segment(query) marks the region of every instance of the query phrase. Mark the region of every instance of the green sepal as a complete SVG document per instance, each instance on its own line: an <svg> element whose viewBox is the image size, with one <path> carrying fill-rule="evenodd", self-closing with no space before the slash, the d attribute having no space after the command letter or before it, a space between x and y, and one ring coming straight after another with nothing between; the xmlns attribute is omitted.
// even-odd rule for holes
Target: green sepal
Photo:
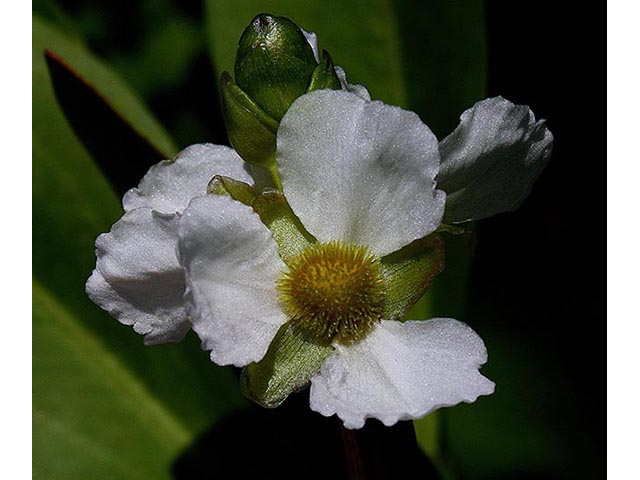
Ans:
<svg viewBox="0 0 640 480"><path fill-rule="evenodd" d="M337 90L341 89L341 84L335 70L333 62L329 54L326 50L323 50L322 55L322 60L320 63L315 69L312 76L311 81L307 89L307 92L323 89L330 89Z"/></svg>
<svg viewBox="0 0 640 480"><path fill-rule="evenodd" d="M262 406L269 408L274 408L280 405L290 394L306 387L309 383L311 377L318 372L327 356L334 350L332 346L315 342L298 328L291 321L281 327L271 344L265 356L260 362L251 364L242 369L241 380L241 388L244 395Z"/></svg>
<svg viewBox="0 0 640 480"><path fill-rule="evenodd" d="M248 163L262 166L271 164L275 161L276 139L276 134L278 127L278 122L265 113L232 79L228 72L223 72L221 79L221 89L222 109L229 140L239 155Z"/></svg>
<svg viewBox="0 0 640 480"><path fill-rule="evenodd" d="M384 318L392 320L399 319L421 298L431 283L434 277L444 269L445 259L445 252L444 243L438 234L433 234L425 238L417 240L397 251L382 258L381 261L386 292Z"/></svg>
<svg viewBox="0 0 640 480"><path fill-rule="evenodd" d="M215 175L210 181L207 187L207 193L210 193L222 195L229 195L234 199L250 207L256 199L256 191L249 185L245 183L225 176Z"/></svg>
<svg viewBox="0 0 640 480"><path fill-rule="evenodd" d="M269 228L278 247L278 251L281 258L286 263L291 259L297 256L305 248L316 241L314 237L307 232L300 221L291 209L284 195L280 191L274 190L265 190L257 197L253 204L253 208L260 217L263 224Z"/></svg>
<svg viewBox="0 0 640 480"><path fill-rule="evenodd" d="M278 121L282 118L294 100L305 93L317 64L313 50L299 27L289 19L261 13L255 17L244 31L239 42L235 64L235 76L237 84L269 115Z"/></svg>

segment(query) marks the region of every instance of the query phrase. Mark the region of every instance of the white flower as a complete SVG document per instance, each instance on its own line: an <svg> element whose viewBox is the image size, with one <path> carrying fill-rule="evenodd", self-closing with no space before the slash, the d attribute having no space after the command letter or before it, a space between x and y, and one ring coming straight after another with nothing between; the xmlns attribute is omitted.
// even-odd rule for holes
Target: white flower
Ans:
<svg viewBox="0 0 640 480"><path fill-rule="evenodd" d="M191 147L174 162L154 167L138 188L125 196L125 216L97 241L98 263L86 287L92 299L125 324L130 324L150 342L173 341L182 338L190 323L216 364L246 366L261 360L287 325L294 325L303 338L294 353L316 350L322 361L317 366L300 365L311 381L310 408L326 416L337 414L348 428L360 428L369 416L390 425L402 419L420 418L437 408L470 401L493 392L494 384L477 371L488 359L483 341L468 326L451 318L401 322L397 320L427 287L435 268L419 257L431 243L423 243L444 221L454 223L481 218L517 207L549 157L552 136L541 122L536 123L528 108L516 106L500 98L482 101L462 115L460 126L440 143L415 114L346 92L323 90L299 97L285 114L278 129L276 158L284 191L259 192L242 203L228 195L205 194L208 181L215 174L250 182L236 154L222 147ZM185 293L187 316L180 298ZM177 236L179 264L174 252Z"/></svg>

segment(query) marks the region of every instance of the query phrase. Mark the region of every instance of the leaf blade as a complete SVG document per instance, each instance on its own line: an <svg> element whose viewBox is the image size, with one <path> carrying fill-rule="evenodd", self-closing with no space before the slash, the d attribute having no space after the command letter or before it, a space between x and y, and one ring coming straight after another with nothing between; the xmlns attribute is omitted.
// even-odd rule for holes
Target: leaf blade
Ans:
<svg viewBox="0 0 640 480"><path fill-rule="evenodd" d="M137 95L107 66L90 53L78 38L70 37L47 22L34 15L33 20L33 56L42 56L46 50L53 50L69 64L85 81L102 94L104 98L108 100L113 109L135 129L141 137L146 138L167 158L171 158L177 151L175 144L163 127L147 109Z"/></svg>
<svg viewBox="0 0 640 480"><path fill-rule="evenodd" d="M118 357L111 352L44 288L37 282L33 284L33 389L42 394L34 395L34 450L39 454L35 462L36 474L47 472L54 474L91 474L92 478L108 478L114 474L126 474L138 479L150 474L169 479L167 465L156 464L157 459L140 453L149 445L167 460L172 458L186 443L191 433L161 404L151 394ZM92 461L84 465L84 454L88 454ZM65 454L61 456L59 446L65 445Z"/></svg>
<svg viewBox="0 0 640 480"><path fill-rule="evenodd" d="M95 265L94 244L97 235L108 230L123 212L117 197L71 129L56 101L42 52L49 45L47 38L57 39L58 33L51 25L46 25L46 35L39 37L40 22L34 24L33 61L33 181L33 275L36 282L46 290L46 296L72 317L85 334L98 339L104 350L124 364L149 393L148 400L159 405L183 426L189 438L206 429L228 411L246 406L231 370L214 366L199 348L195 336L191 335L181 344L144 347L142 338L110 317L89 301L84 290L84 284ZM84 418L71 408L61 422L42 422L42 410L34 410L34 423L41 422L34 430L46 439L34 444L34 463L45 478L87 478L85 465L73 466L72 461L83 462L83 455L72 455L74 445L62 441L52 444L46 442L47 435L57 431L66 431ZM145 462L161 464L168 468L170 457L177 449L165 447L144 450ZM34 398L49 398L53 395L60 397L55 382L45 387L34 383ZM82 361L76 356L59 359L67 368L82 369ZM94 425L94 429L86 433L87 438L98 438L102 432ZM46 345L48 329L38 333L40 345ZM145 478L156 478L155 469ZM149 440L138 436L138 442L143 443ZM60 465L60 458L67 458L67 462ZM102 427L108 429L108 421Z"/></svg>
<svg viewBox="0 0 640 480"><path fill-rule="evenodd" d="M52 50L45 50L44 54L56 97L69 123L77 136L108 178L120 195L124 194L154 164L165 159L166 155L158 149L113 108L112 104L67 62Z"/></svg>

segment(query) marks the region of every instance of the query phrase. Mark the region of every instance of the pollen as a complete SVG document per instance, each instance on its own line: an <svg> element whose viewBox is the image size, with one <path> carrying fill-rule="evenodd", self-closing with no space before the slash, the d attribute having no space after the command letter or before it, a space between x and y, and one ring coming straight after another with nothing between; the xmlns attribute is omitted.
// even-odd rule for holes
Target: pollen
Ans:
<svg viewBox="0 0 640 480"><path fill-rule="evenodd" d="M289 263L289 270L283 273L277 285L281 302L292 322L296 322L300 328L322 343L338 342L344 345L351 345L362 339L381 318L383 310L384 294L384 285L380 260L370 253L367 247L344 244L340 242L312 244Z"/></svg>

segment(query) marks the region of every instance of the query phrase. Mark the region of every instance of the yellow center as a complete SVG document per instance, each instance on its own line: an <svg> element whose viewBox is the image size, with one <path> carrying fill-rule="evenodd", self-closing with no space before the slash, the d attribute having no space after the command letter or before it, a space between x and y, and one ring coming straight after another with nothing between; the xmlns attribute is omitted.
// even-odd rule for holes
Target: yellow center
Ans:
<svg viewBox="0 0 640 480"><path fill-rule="evenodd" d="M343 244L338 241L324 244L314 244L308 247L297 257L290 262L288 271L284 272L277 285L282 303L292 322L296 322L301 328L319 341L325 343L336 341L345 345L350 345L362 339L375 323L381 319L384 299L382 269L379 260L364 247Z"/></svg>

